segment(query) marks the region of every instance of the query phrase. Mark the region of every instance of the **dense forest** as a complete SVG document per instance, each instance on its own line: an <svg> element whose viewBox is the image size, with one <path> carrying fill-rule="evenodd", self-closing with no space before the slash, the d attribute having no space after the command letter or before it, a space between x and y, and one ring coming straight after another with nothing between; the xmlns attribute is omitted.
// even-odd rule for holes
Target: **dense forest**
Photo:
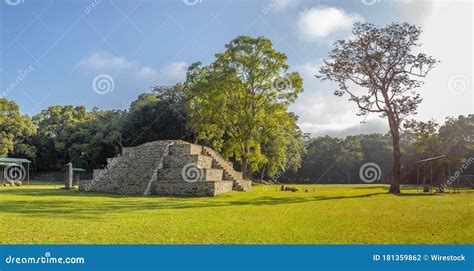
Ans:
<svg viewBox="0 0 474 271"><path fill-rule="evenodd" d="M37 171L59 170L71 160L76 165L89 169L102 167L108 158L118 153L123 146L134 146L147 142L162 139L180 139L196 142L196 136L187 129L188 117L183 102L162 94L163 89L159 88L151 93L142 94L133 102L128 110L115 110L103 111L95 108L90 111L81 106L51 106L31 118L20 114L18 106L12 101L0 98L0 111L1 135L0 156L25 157L33 160L33 169ZM276 175L275 181L286 182L314 182L359 183L359 167L366 162L375 162L381 167L384 180L390 177L392 163L390 135L386 134L364 134L339 138L327 136L314 138L298 136L295 140L301 141L303 147L299 153L292 153L301 156L301 161L293 158L291 165L282 164L278 170L272 174L267 173L261 168L253 172L254 179L271 179ZM401 142L402 152L403 179L405 183L414 182L416 173L414 161L443 154L447 154L462 158L474 157L474 115L447 118L445 123L439 125L432 121L426 122L418 122L403 133ZM474 174L471 166L464 174Z"/></svg>
<svg viewBox="0 0 474 271"><path fill-rule="evenodd" d="M343 139L326 136L310 139L307 143L307 151L303 159L302 166L295 176L295 181L302 182L308 181L324 183L328 182L347 183L360 183L359 172L361 165L372 161L380 166L382 173L381 180L387 183L392 175L392 167L391 138L389 133L385 134L363 134L347 137ZM433 121L423 122L411 122L411 127L407 127L401 135L402 167L402 183L416 183L416 167L415 162L424 159L444 155L450 155L462 159L467 159L474 156L474 115L470 115L447 118L444 124L439 125ZM474 174L474 167L470 166L463 172L465 175Z"/></svg>

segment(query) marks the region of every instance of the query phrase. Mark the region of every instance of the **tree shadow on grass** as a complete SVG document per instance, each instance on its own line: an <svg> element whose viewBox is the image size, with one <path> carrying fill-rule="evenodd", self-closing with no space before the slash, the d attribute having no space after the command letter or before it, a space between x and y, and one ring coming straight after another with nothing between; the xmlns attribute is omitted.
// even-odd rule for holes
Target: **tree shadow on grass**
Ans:
<svg viewBox="0 0 474 271"><path fill-rule="evenodd" d="M368 185L364 184L360 184L357 186L351 187L351 189L386 189L388 192L388 189L390 185L388 184L370 185L369 183ZM401 187L402 193L403 191L404 190L412 190L417 188L417 186L413 184L402 184Z"/></svg>
<svg viewBox="0 0 474 271"><path fill-rule="evenodd" d="M44 217L65 219L102 219L104 214L111 213L123 213L139 211L176 210L223 207L230 208L238 206L262 206L287 205L330 200L340 200L373 197L384 193L373 193L350 196L313 196L305 195L305 197L293 196L276 197L266 196L244 199L232 200L232 195L222 195L218 197L211 198L205 197L163 197L159 196L155 197L124 197L119 195L88 193L82 193L78 191L55 190L57 189L45 190L22 189L18 190L0 191L0 194L12 194L26 196L31 196L31 200L15 200L7 201L3 200L0 206L0 213L6 213L37 217L41 216ZM34 199L38 196L71 196L71 200L58 199L48 200L44 198ZM101 197L105 199L96 201L92 199L96 197ZM150 213L150 215L159 215L159 213Z"/></svg>
<svg viewBox="0 0 474 271"><path fill-rule="evenodd" d="M368 185L360 184L360 186L356 186L350 188L352 189L388 189L389 186L387 185ZM349 184L347 185L351 185L353 184Z"/></svg>
<svg viewBox="0 0 474 271"><path fill-rule="evenodd" d="M6 190L0 189L0 196L3 194L7 195L28 196L59 196L82 197L95 197L118 198L122 198L125 196L121 194L98 193L92 192L83 192L76 189L67 190L63 189L56 188L38 189L28 189L30 188L24 189L25 188L17 189L11 188Z"/></svg>
<svg viewBox="0 0 474 271"><path fill-rule="evenodd" d="M399 194L394 194L395 196L404 197L426 197L435 196L433 197L445 195L447 194L439 193L422 193L424 192L418 193L403 193L403 192Z"/></svg>
<svg viewBox="0 0 474 271"><path fill-rule="evenodd" d="M175 198L164 200L157 202L145 202L128 198L123 200L96 202L91 203L86 201L45 200L35 201L22 200L12 201L3 201L0 207L0 213L10 213L20 215L37 216L42 216L52 218L67 218L76 219L78 218L99 219L103 218L103 215L109 213L123 213L140 211L172 210L205 208L238 206L249 205L272 205L284 203L289 204L303 202L305 200L292 198L280 199L256 199L248 202L242 201L228 201L224 202L200 201L191 201L181 198ZM149 215L160 215L151 213Z"/></svg>

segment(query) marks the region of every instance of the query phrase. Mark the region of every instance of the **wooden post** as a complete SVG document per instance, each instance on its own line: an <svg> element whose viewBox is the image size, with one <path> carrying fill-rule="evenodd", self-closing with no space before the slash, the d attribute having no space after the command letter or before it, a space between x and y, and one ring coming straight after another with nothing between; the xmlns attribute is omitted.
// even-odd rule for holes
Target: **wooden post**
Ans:
<svg viewBox="0 0 474 271"><path fill-rule="evenodd" d="M424 162L423 167L423 192L430 192L430 188L426 183L426 165Z"/></svg>
<svg viewBox="0 0 474 271"><path fill-rule="evenodd" d="M433 183L433 164L431 161L430 165L431 169L430 172L431 170L430 179L430 191L431 191Z"/></svg>
<svg viewBox="0 0 474 271"><path fill-rule="evenodd" d="M65 183L65 189L70 189L72 187L73 173L73 167L72 163L68 163L67 166L67 171Z"/></svg>
<svg viewBox="0 0 474 271"><path fill-rule="evenodd" d="M426 184L426 166L424 163L423 168L423 186L427 185Z"/></svg>
<svg viewBox="0 0 474 271"><path fill-rule="evenodd" d="M451 164L448 164L448 176L446 180L445 181L446 185L450 179L451 175ZM452 188L451 190L451 185L449 185L448 188L448 192L452 192L450 191L453 190ZM454 191L454 193L456 192L455 188L453 185Z"/></svg>
<svg viewBox="0 0 474 271"><path fill-rule="evenodd" d="M417 166L417 192L418 192L420 184L419 171L419 165L417 164L416 168Z"/></svg>

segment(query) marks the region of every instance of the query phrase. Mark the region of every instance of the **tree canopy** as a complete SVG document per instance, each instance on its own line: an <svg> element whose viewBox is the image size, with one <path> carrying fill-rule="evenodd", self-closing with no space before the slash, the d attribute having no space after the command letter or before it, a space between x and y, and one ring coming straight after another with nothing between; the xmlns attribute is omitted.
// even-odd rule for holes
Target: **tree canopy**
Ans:
<svg viewBox="0 0 474 271"><path fill-rule="evenodd" d="M287 56L274 49L270 40L262 37L253 38L244 36L239 36L225 46L226 50L216 55L214 62L207 66L195 62L188 70L185 86L190 127L199 141L208 142L215 148L220 149L226 157L232 157L240 164L244 175L249 175L258 170L264 170L272 172L281 167L289 158L287 154L289 146L297 139L296 117L287 113L288 106L294 101L303 90L301 78L297 72L288 73Z"/></svg>
<svg viewBox="0 0 474 271"><path fill-rule="evenodd" d="M34 147L29 144L26 140L34 134L36 133L36 128L33 124L30 117L25 115L21 115L17 104L13 101L9 101L5 98L0 98L0 156L6 156L10 153L22 154L28 157L33 157L36 151Z"/></svg>

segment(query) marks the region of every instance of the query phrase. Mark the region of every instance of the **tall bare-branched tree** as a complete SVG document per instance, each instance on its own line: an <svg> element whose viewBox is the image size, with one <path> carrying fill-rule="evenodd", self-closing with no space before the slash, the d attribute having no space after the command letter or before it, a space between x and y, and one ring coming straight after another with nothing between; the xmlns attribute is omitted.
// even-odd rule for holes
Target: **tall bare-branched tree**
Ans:
<svg viewBox="0 0 474 271"><path fill-rule="evenodd" d="M400 193L401 159L399 130L402 122L409 115L416 114L417 108L422 100L415 90L422 84L422 80L438 61L423 53L414 54L413 49L421 46L418 41L422 32L420 28L406 23L393 23L385 27L377 27L369 23L355 23L353 30L353 37L346 40L340 40L335 43L333 49L316 76L321 79L337 82L339 87L334 94L338 96L349 95L349 100L355 102L360 110L358 114L364 116L370 113L377 113L383 118L387 117L392 138L394 163L393 168L393 176L389 193Z"/></svg>

